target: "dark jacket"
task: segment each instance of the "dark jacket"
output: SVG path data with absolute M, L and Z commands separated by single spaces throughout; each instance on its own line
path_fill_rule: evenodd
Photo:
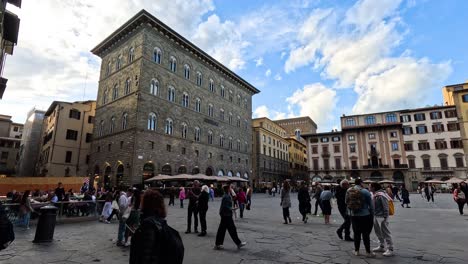
M 341 186 L 337 186 L 336 189 L 335 195 L 337 202 L 338 209 L 339 208 L 345 209 L 347 208 L 345 200 L 346 196 L 347 189 L 341 188 Z
M 220 207 L 220 212 L 219 212 L 221 217 L 232 217 L 232 199 L 230 195 L 225 193 L 222 199 Z
M 193 188 L 188 190 L 187 198 L 189 199 L 189 207 L 196 207 L 197 205 L 198 200 L 199 196 L 201 193 L 201 189 L 198 187 L 193 187 Z
M 63 187 L 61 188 L 56 188 L 55 191 L 56 196 L 57 194 L 58 201 L 62 201 L 63 200 L 65 195 L 65 191 Z
M 208 210 L 209 194 L 206 192 L 202 191 L 198 199 L 198 209 L 201 211 L 206 211 Z
M 165 220 L 156 216 L 151 216 L 147 217 L 143 216 L 141 224 L 132 237 L 130 253 L 130 264 L 164 264 L 168 263 L 181 264 L 183 263 L 184 249 L 181 238 L 177 232 L 168 226 Z
M 305 187 L 303 187 L 299 189 L 298 193 L 298 197 L 299 203 L 307 203 L 311 201 L 310 195 L 307 188 Z

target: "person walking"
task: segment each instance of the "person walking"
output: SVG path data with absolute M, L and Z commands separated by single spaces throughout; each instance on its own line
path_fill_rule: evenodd
M 126 224 L 127 217 L 129 216 L 129 212 L 127 212 L 128 206 L 129 208 L 129 203 L 127 193 L 130 195 L 130 191 L 126 191 L 128 192 L 126 193 L 122 191 L 119 198 L 118 202 L 119 208 L 119 215 L 118 220 L 119 218 L 119 223 L 117 241 L 117 246 L 123 246 L 125 245 L 124 236 L 125 236 Z
M 233 218 L 232 206 L 233 204 L 231 196 L 231 189 L 229 184 L 223 187 L 224 194 L 221 203 L 219 212 L 221 219 L 217 232 L 215 245 L 214 250 L 221 250 L 224 248 L 223 246 L 226 230 L 228 231 L 232 239 L 239 249 L 245 246 L 247 242 L 242 242 L 239 238 L 237 232 L 236 227 L 234 223 Z
M 20 209 L 20 225 L 22 225 L 25 229 L 29 230 L 30 228 L 29 226 L 31 214 L 34 210 L 31 205 L 31 198 L 29 197 L 30 193 L 30 190 L 26 190 L 23 195 L 21 199 L 20 206 L 19 211 Z
M 140 213 L 141 195 L 141 191 L 136 188 L 132 188 L 133 192 L 129 198 L 128 204 L 129 202 L 129 207 L 131 210 L 130 214 L 126 222 L 125 244 L 125 246 L 130 246 L 131 240 L 131 238 L 135 232 L 139 225 L 140 221 Z
M 105 201 L 100 218 L 99 219 L 100 222 L 106 221 L 107 218 L 111 215 L 113 210 L 112 208 L 112 204 L 113 198 L 111 193 L 109 191 L 106 196 Z
M 329 190 L 331 189 L 330 186 L 326 185 L 328 186 L 324 186 L 324 189 L 321 194 L 320 199 L 322 206 L 322 212 L 324 216 L 325 224 L 330 224 L 330 216 L 332 211 L 331 200 L 333 196 L 332 192 Z
M 310 197 L 308 189 L 306 186 L 304 180 L 301 184 L 301 186 L 298 192 L 299 208 L 299 210 L 302 216 L 302 221 L 305 223 L 307 223 L 308 217 L 307 218 L 307 214 L 309 211 L 311 198 Z
M 198 200 L 200 193 L 201 195 L 201 190 L 199 186 L 199 181 L 195 180 L 192 188 L 188 190 L 187 194 L 187 198 L 189 199 L 188 211 L 187 224 L 187 229 L 185 233 L 187 234 L 191 233 L 192 215 L 194 219 L 194 233 L 198 233 Z
M 466 182 L 462 182 L 460 183 L 460 187 L 461 191 L 465 194 L 465 197 L 468 197 L 468 186 Z M 468 204 L 468 200 L 465 199 L 467 204 Z
M 201 193 L 198 199 L 198 210 L 200 221 L 201 228 L 201 232 L 198 236 L 202 237 L 207 235 L 207 231 L 206 216 L 208 208 L 209 196 L 210 189 L 207 185 L 203 185 Z
M 176 192 L 175 187 L 171 187 L 169 190 L 169 204 L 167 205 L 172 206 L 170 205 L 175 206 L 175 198 Z
M 183 202 L 186 197 L 185 190 L 185 188 L 184 187 L 180 187 L 179 196 L 180 204 L 180 208 L 184 208 L 184 206 Z
M 344 241 L 348 241 L 354 241 L 353 240 L 350 235 L 351 221 L 350 217 L 347 211 L 346 202 L 345 203 L 346 192 L 349 187 L 349 183 L 347 180 L 343 180 L 338 182 L 339 185 L 337 186 L 335 195 L 337 202 L 338 209 L 344 221 L 342 225 L 338 228 L 337 233 L 338 237 L 343 240 L 343 230 L 345 235 Z
M 392 189 L 392 192 L 394 196 L 394 199 L 396 199 L 400 201 L 401 202 L 402 200 L 399 195 L 399 190 L 398 186 L 394 186 Z
M 240 216 L 240 218 L 244 218 L 243 217 L 245 206 L 247 202 L 246 193 L 246 189 L 245 187 L 241 187 L 240 189 L 239 187 L 239 191 L 237 194 L 237 200 L 239 208 Z
M 290 216 L 289 208 L 291 207 L 290 192 L 290 186 L 288 181 L 284 181 L 283 185 L 283 189 L 281 193 L 281 201 L 280 205 L 282 206 L 284 222 L 284 224 L 287 224 L 292 222 Z
M 410 205 L 410 201 L 409 196 L 410 196 L 409 192 L 406 188 L 405 185 L 402 185 L 401 192 L 402 204 L 401 204 L 403 208 L 405 204 L 406 206 L 406 208 L 410 208 L 409 203 Z
M 371 183 L 370 188 L 374 198 L 374 227 L 375 233 L 381 245 L 373 249 L 373 252 L 381 252 L 386 257 L 390 257 L 394 255 L 393 250 L 393 243 L 391 233 L 389 229 L 389 224 L 388 220 L 389 216 L 389 202 L 391 198 L 381 186 L 379 183 Z M 385 242 L 388 248 L 385 250 Z
M 141 220 L 141 224 L 132 237 L 129 264 L 157 264 L 161 263 L 182 264 L 184 257 L 184 246 L 181 238 L 178 232 L 169 226 L 166 221 L 167 212 L 164 203 L 164 197 L 158 191 L 149 189 L 144 193 L 141 210 L 142 214 Z
M 113 195 L 113 200 L 111 205 L 112 211 L 108 218 L 105 221 L 105 223 L 110 224 L 113 217 L 115 214 L 119 219 L 119 206 L 118 201 L 120 197 L 118 192 L 115 192 Z
M 209 193 L 211 201 L 214 201 L 215 195 L 214 188 L 213 190 L 213 185 L 211 185 L 209 189 Z
M 318 213 L 318 207 L 322 208 L 321 207 L 320 198 L 322 192 L 322 188 L 320 184 L 317 184 L 313 198 L 316 199 L 315 205 L 315 209 L 314 214 L 315 216 L 319 216 Z
M 461 190 L 460 185 L 456 184 L 453 184 L 453 198 L 456 203 L 457 203 L 459 210 L 460 215 L 463 215 L 464 213 L 464 207 L 466 202 L 466 198 L 465 193 Z
M 246 209 L 249 210 L 250 210 L 251 205 L 251 201 L 253 190 L 251 186 L 249 185 L 246 192 L 247 202 Z
M 353 254 L 359 257 L 360 253 L 359 251 L 360 249 L 361 237 L 365 247 L 367 257 L 372 258 L 376 256 L 370 249 L 370 234 L 373 228 L 373 208 L 372 197 L 370 193 L 367 189 L 363 188 L 361 179 L 355 179 L 355 186 L 348 189 L 346 195 L 345 199 L 351 218 L 352 225 L 354 236 L 354 249 Z

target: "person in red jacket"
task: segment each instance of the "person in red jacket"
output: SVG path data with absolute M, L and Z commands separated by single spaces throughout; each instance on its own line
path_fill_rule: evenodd
M 240 211 L 240 218 L 243 218 L 243 213 L 245 208 L 246 202 L 247 204 L 246 191 L 246 187 L 241 187 L 243 188 L 239 188 L 239 191 L 237 195 L 237 199 Z

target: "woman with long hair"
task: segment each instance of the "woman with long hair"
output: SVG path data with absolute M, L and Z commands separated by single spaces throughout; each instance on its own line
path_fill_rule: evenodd
M 20 225 L 27 229 L 30 229 L 29 225 L 31 213 L 34 210 L 31 205 L 31 200 L 29 196 L 30 194 L 30 190 L 26 190 L 23 195 L 20 204 L 20 209 L 19 207 L 21 219 Z
M 182 264 L 184 255 L 184 247 L 180 236 L 177 231 L 168 226 L 166 220 L 167 213 L 163 197 L 157 190 L 147 190 L 144 194 L 141 207 L 142 217 L 141 225 L 138 228 L 132 238 L 130 253 L 130 264 L 170 263 L 177 264 Z
M 292 222 L 290 216 L 289 208 L 291 207 L 290 192 L 290 186 L 288 182 L 289 181 L 284 181 L 283 186 L 283 190 L 281 193 L 281 201 L 280 205 L 282 206 L 283 212 L 284 224 L 288 224 L 288 219 L 290 224 Z

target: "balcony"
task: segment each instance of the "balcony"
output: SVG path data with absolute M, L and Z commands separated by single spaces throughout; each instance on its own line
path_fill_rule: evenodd
M 370 149 L 372 150 L 368 151 L 368 155 L 371 157 L 376 157 L 380 156 L 380 152 L 376 149 Z
M 328 151 L 323 151 L 321 154 L 322 157 L 325 158 L 329 158 L 330 156 L 330 152 Z

